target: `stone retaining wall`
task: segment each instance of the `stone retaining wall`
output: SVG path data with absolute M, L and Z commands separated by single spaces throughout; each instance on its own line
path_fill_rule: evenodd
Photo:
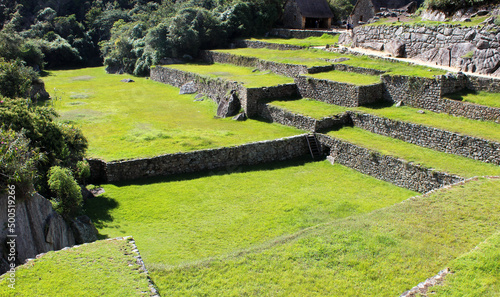
M 219 104 L 221 98 L 227 97 L 228 93 L 233 90 L 236 91 L 242 107 L 246 113 L 248 117 L 252 117 L 258 114 L 258 106 L 260 101 L 265 99 L 287 97 L 294 97 L 298 96 L 297 86 L 294 84 L 287 84 L 275 86 L 258 88 L 247 88 L 237 82 L 232 82 L 217 78 L 213 78 L 202 76 L 198 74 L 183 71 L 164 67 L 156 67 L 151 69 L 150 77 L 153 80 L 179 87 L 188 82 L 193 81 L 199 93 L 203 93 Z
M 404 45 L 405 51 L 405 56 L 432 62 L 442 65 L 462 68 L 462 70 L 484 74 L 492 74 L 500 77 L 500 53 L 499 49 L 500 43 L 499 26 L 490 25 L 473 27 L 462 27 L 458 25 L 441 25 L 437 26 L 405 25 L 398 26 L 382 25 L 380 26 L 359 26 L 354 29 L 354 45 L 363 47 L 372 44 L 380 44 L 386 46 L 393 41 Z
M 332 128 L 350 124 L 350 116 L 346 113 L 330 117 L 323 118 L 318 120 L 314 118 L 298 114 L 267 104 L 261 104 L 260 109 L 260 116 L 272 122 L 275 122 L 283 125 L 295 127 L 299 129 L 307 130 L 311 132 L 315 132 Z
M 462 90 L 468 85 L 476 90 L 483 90 L 488 87 L 488 79 L 469 78 L 464 75 L 453 76 L 449 75 L 432 78 L 413 77 L 403 76 L 396 76 L 382 75 L 381 79 L 385 87 L 384 97 L 387 101 L 394 102 L 402 101 L 404 105 L 430 110 L 437 112 L 447 113 L 452 115 L 465 117 L 476 120 L 489 120 L 496 121 L 500 120 L 500 109 L 465 102 L 443 99 L 442 96 Z
M 272 43 L 259 41 L 241 40 L 235 40 L 234 43 L 236 47 L 243 48 L 265 48 L 279 50 L 298 50 L 303 49 L 306 47 L 296 45 L 284 44 Z
M 464 179 L 458 176 L 449 174 L 424 167 L 420 165 L 411 163 L 394 157 L 383 155 L 377 152 L 322 134 L 316 135 L 322 145 L 330 148 L 330 155 L 334 160 L 340 164 L 354 169 L 360 172 L 371 176 L 417 192 L 423 193 L 464 180 Z
M 343 83 L 303 76 L 298 76 L 294 80 L 297 85 L 300 95 L 305 98 L 310 98 L 332 104 L 349 107 L 355 107 L 366 104 L 377 102 L 381 100 L 383 96 L 383 84 L 377 84 L 362 86 L 358 86 L 351 84 Z
M 270 31 L 270 35 L 279 37 L 284 38 L 293 38 L 304 39 L 310 37 L 320 37 L 324 34 L 328 34 L 333 36 L 340 33 L 329 30 L 303 30 L 278 28 L 274 28 Z
M 384 118 L 368 114 L 364 114 L 348 111 L 354 125 L 371 132 L 387 136 L 398 139 L 421 146 L 448 153 L 454 154 L 489 163 L 500 164 L 500 143 L 469 136 L 459 134 L 431 127 Z
M 100 168 L 105 168 L 105 171 L 98 174 L 107 178 L 102 182 L 114 182 L 159 176 L 164 176 L 225 168 L 233 166 L 245 166 L 277 161 L 292 159 L 300 156 L 307 155 L 309 151 L 305 135 L 299 135 L 291 137 L 267 141 L 263 141 L 231 147 L 217 148 L 184 153 L 168 154 L 155 157 L 120 161 L 106 162 L 98 160 L 94 160 L 88 163 L 92 166 L 101 163 Z M 99 169 L 91 168 L 92 172 L 96 172 Z

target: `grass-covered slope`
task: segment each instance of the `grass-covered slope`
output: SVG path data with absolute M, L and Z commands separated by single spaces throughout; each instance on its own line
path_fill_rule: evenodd
M 228 119 L 215 119 L 217 105 L 209 98 L 201 102 L 194 102 L 194 95 L 179 95 L 179 89 L 143 78 L 134 77 L 134 83 L 125 83 L 119 81 L 130 76 L 106 74 L 103 67 L 74 70 L 54 71 L 44 78 L 47 89 L 54 99 L 54 106 L 61 116 L 60 120 L 72 122 L 82 130 L 89 143 L 88 156 L 101 158 L 108 161 L 128 158 L 149 157 L 163 154 L 234 145 L 301 134 L 301 130 L 252 120 L 239 122 Z
M 447 275 L 443 286 L 437 286 L 431 289 L 436 292 L 433 296 L 461 297 L 462 296 L 498 296 L 500 292 L 500 233 L 495 234 L 479 245 L 470 252 L 455 260 L 450 263 L 452 274 Z
M 500 229 L 500 201 L 497 196 L 500 191 L 500 180 L 480 179 L 424 196 L 420 196 L 368 214 L 356 215 L 312 228 L 294 238 L 276 243 L 269 248 L 218 260 L 153 270 L 152 274 L 163 295 L 172 296 L 220 296 L 247 296 L 251 295 L 268 296 L 397 296 L 433 275 L 489 237 Z
M 151 296 L 147 276 L 136 262 L 135 253 L 132 246 L 127 239 L 99 241 L 66 250 L 50 252 L 43 256 L 17 268 L 15 276 L 15 290 L 8 287 L 9 282 L 6 275 L 0 278 L 0 296 L 90 296 Z
M 479 92 L 467 92 L 461 92 L 452 94 L 448 94 L 443 97 L 448 99 L 466 102 L 487 106 L 493 107 L 500 108 L 500 93 L 493 93 L 481 91 Z
M 182 264 L 231 253 L 267 242 L 275 238 L 293 233 L 305 228 L 354 214 L 365 213 L 393 204 L 410 197 L 416 193 L 373 178 L 339 165 L 332 166 L 328 161 L 312 162 L 307 159 L 247 167 L 237 167 L 230 170 L 208 174 L 186 175 L 161 179 L 156 179 L 130 184 L 104 185 L 106 193 L 87 202 L 86 211 L 96 225 L 101 235 L 111 237 L 132 233 L 148 268 Z
M 322 79 L 351 84 L 358 85 L 369 85 L 378 83 L 382 83 L 379 76 L 362 74 L 352 72 L 334 71 L 323 72 L 312 74 L 306 75 L 318 79 Z
M 259 39 L 255 38 L 247 39 L 253 41 L 257 41 L 270 43 L 281 44 L 293 45 L 307 47 L 323 46 L 327 45 L 332 45 L 338 43 L 339 38 L 339 34 L 333 36 L 328 34 L 324 34 L 319 37 L 310 37 L 302 39 L 294 38 L 285 39 L 283 38 L 276 38 L 272 37 Z

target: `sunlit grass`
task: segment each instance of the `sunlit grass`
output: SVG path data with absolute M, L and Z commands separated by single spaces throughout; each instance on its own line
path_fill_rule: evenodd
M 333 71 L 323 72 L 312 74 L 308 74 L 308 76 L 318 79 L 322 79 L 351 84 L 358 85 L 369 85 L 379 83 L 381 83 L 380 76 L 362 74 L 350 72 Z
M 335 59 L 343 57 L 350 59 L 339 63 L 359 67 L 370 68 L 387 72 L 394 75 L 402 75 L 428 77 L 432 77 L 435 75 L 442 75 L 447 72 L 443 70 L 417 65 L 412 65 L 405 62 L 395 62 L 380 59 L 376 59 L 365 56 L 357 56 L 324 51 L 319 49 L 297 50 L 290 51 L 274 50 L 263 48 L 258 49 L 252 48 L 239 48 L 241 49 L 219 50 L 215 50 L 218 52 L 230 53 L 236 55 L 251 57 L 255 57 L 263 60 L 281 63 L 304 65 L 309 67 L 316 66 L 323 66 L 332 64 L 325 59 Z
M 316 119 L 320 119 L 343 113 L 348 110 L 348 108 L 312 99 L 306 98 L 295 100 L 275 100 L 270 102 L 269 104 L 294 113 L 300 114 L 311 117 Z
M 262 39 L 252 38 L 248 40 L 253 41 L 258 41 L 279 44 L 284 44 L 301 46 L 306 47 L 312 47 L 319 46 L 332 45 L 338 43 L 339 34 L 333 36 L 328 34 L 324 34 L 320 37 L 309 37 L 304 39 L 292 38 L 287 39 L 283 38 L 260 38 Z
M 234 145 L 301 134 L 301 130 L 249 119 L 244 122 L 214 118 L 217 106 L 212 100 L 206 99 L 201 102 L 194 102 L 194 95 L 179 95 L 179 89 L 144 78 L 134 77 L 135 83 L 124 83 L 119 81 L 129 76 L 106 74 L 103 67 L 74 70 L 54 71 L 44 78 L 47 89 L 54 99 L 54 106 L 61 116 L 60 121 L 70 122 L 81 128 L 89 143 L 88 156 L 102 158 L 108 161 L 129 158 L 148 157 L 163 154 Z
M 497 196 L 500 191 L 500 180 L 482 179 L 401 203 L 367 214 L 362 214 L 315 227 L 287 240 L 279 241 L 265 249 L 203 263 L 153 269 L 151 273 L 162 294 L 170 296 L 221 296 L 245 296 L 249 295 L 272 296 L 398 296 L 446 267 L 449 262 L 466 253 L 500 229 L 500 201 Z M 490 266 L 495 266 L 491 261 Z
M 227 80 L 241 82 L 247 87 L 258 87 L 273 86 L 283 84 L 293 83 L 293 79 L 285 76 L 277 75 L 269 71 L 260 71 L 254 68 L 237 66 L 229 64 L 222 64 L 216 63 L 214 64 L 183 64 L 169 65 L 165 67 L 196 73 L 215 78 L 221 78 Z
M 44 256 L 18 268 L 15 275 L 15 290 L 6 286 L 10 283 L 6 274 L 0 280 L 0 296 L 7 296 L 139 296 L 150 296 L 149 284 L 145 273 L 140 271 L 132 247 L 127 240 L 111 240 L 107 241 L 100 241 L 66 250 L 54 252 L 49 252 Z
M 461 92 L 452 94 L 448 94 L 443 97 L 445 98 L 460 101 L 472 103 L 481 105 L 493 107 L 500 108 L 500 93 L 494 93 L 479 91 L 481 92 Z
M 303 160 L 282 162 L 250 167 L 237 167 L 224 171 L 150 180 L 129 184 L 103 185 L 106 193 L 87 202 L 86 211 L 96 225 L 101 235 L 112 237 L 132 234 L 148 267 L 160 267 L 185 263 L 232 253 L 242 249 L 260 245 L 274 239 L 321 223 L 356 214 L 369 212 L 398 202 L 412 196 L 416 193 L 373 178 L 339 165 L 332 166 L 328 161 L 312 162 L 307 158 L 305 164 Z
M 485 176 L 500 176 L 500 166 L 479 161 L 459 156 L 436 151 L 428 148 L 425 148 L 396 139 L 369 132 L 357 127 L 345 127 L 339 130 L 326 133 L 332 136 L 383 154 L 392 156 L 427 167 L 457 175 L 464 177 Z

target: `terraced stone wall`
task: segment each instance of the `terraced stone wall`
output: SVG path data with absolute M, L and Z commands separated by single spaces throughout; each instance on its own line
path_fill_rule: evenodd
M 340 164 L 354 169 L 360 172 L 371 176 L 417 192 L 423 193 L 464 180 L 463 178 L 434 170 L 393 157 L 379 154 L 380 153 L 322 134 L 316 134 L 317 138 L 322 144 L 330 149 L 330 155 L 332 159 Z
M 460 134 L 439 129 L 380 117 L 368 114 L 364 114 L 348 111 L 354 125 L 371 132 L 391 137 L 421 146 L 448 153 L 462 156 L 473 159 L 496 164 L 500 164 L 500 143 Z
M 236 47 L 243 48 L 265 48 L 279 50 L 298 50 L 303 49 L 306 47 L 296 45 L 272 43 L 259 41 L 243 40 L 236 40 L 234 43 Z
M 168 154 L 151 158 L 147 158 L 110 162 L 95 160 L 89 163 L 92 167 L 99 162 L 101 163 L 100 168 L 105 168 L 105 172 L 100 173 L 106 177 L 105 182 L 114 182 L 159 176 L 188 173 L 220 169 L 237 166 L 245 166 L 277 161 L 292 159 L 300 156 L 307 155 L 309 151 L 305 135 L 299 135 L 291 137 L 267 141 L 258 142 L 231 147 L 203 150 L 184 153 Z
M 297 85 L 300 95 L 305 98 L 310 98 L 332 104 L 349 107 L 355 107 L 366 104 L 378 102 L 383 99 L 383 91 L 384 89 L 382 84 L 377 84 L 362 86 L 358 86 L 350 84 L 302 76 L 298 76 L 294 80 Z
M 346 113 L 339 115 L 318 119 L 298 114 L 296 114 L 278 107 L 267 104 L 261 104 L 259 111 L 260 116 L 272 122 L 275 122 L 283 125 L 295 127 L 299 129 L 307 130 L 313 132 L 339 127 L 350 124 L 350 116 Z
M 465 117 L 477 120 L 490 120 L 495 121 L 500 120 L 500 108 L 490 107 L 442 98 L 443 95 L 460 91 L 466 88 L 474 90 L 494 90 L 497 80 L 472 77 L 468 77 L 464 75 L 453 76 L 449 75 L 444 75 L 433 78 L 412 77 L 404 76 L 394 76 L 384 75 L 380 77 L 385 87 L 384 98 L 391 102 L 396 102 L 401 101 L 405 105 L 429 110 L 437 112 L 448 113 L 452 115 Z
M 489 25 L 473 27 L 464 27 L 456 25 L 423 26 L 415 25 L 389 26 L 383 25 L 381 26 L 359 26 L 354 29 L 354 46 L 368 46 L 372 44 L 379 44 L 383 46 L 395 40 L 405 45 L 406 56 L 432 62 L 446 66 L 459 67 L 463 70 L 483 74 L 491 74 L 495 76 L 500 76 L 500 69 L 497 65 L 500 61 L 500 41 L 499 26 Z
M 271 98 L 294 97 L 298 96 L 297 86 L 294 84 L 287 84 L 269 87 L 253 88 L 247 88 L 241 84 L 217 78 L 211 78 L 202 76 L 198 74 L 164 67 L 156 67 L 151 69 L 150 75 L 151 79 L 157 81 L 179 87 L 188 82 L 194 82 L 199 93 L 203 93 L 219 104 L 221 98 L 227 97 L 230 91 L 235 90 L 240 101 L 241 105 L 248 117 L 252 117 L 258 114 L 258 107 L 260 101 Z

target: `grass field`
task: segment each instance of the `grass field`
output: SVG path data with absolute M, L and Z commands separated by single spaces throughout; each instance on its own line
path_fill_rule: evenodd
M 129 158 L 148 157 L 163 154 L 234 145 L 263 140 L 273 139 L 304 133 L 296 129 L 249 119 L 244 122 L 214 118 L 217 106 L 210 98 L 200 102 L 194 102 L 194 95 L 178 95 L 179 89 L 143 78 L 134 78 L 134 83 L 119 82 L 128 76 L 106 74 L 103 67 L 74 70 L 54 71 L 44 78 L 47 89 L 52 97 L 58 97 L 54 102 L 54 106 L 61 116 L 60 121 L 70 122 L 81 128 L 89 143 L 88 156 L 100 158 L 108 161 Z
M 336 138 L 342 139 L 349 142 L 381 153 L 381 154 L 393 156 L 407 161 L 416 163 L 431 168 L 468 178 L 476 176 L 500 176 L 500 166 L 494 164 L 490 164 L 455 155 L 445 153 L 422 147 L 389 137 L 369 132 L 360 128 L 354 127 L 345 127 L 339 130 L 326 133 Z
M 331 71 L 311 74 L 306 75 L 315 78 L 329 80 L 339 82 L 352 84 L 357 85 L 370 85 L 378 83 L 381 83 L 380 76 L 362 74 L 350 72 L 336 71 L 335 70 Z
M 265 249 L 260 249 L 222 259 L 163 268 L 153 268 L 151 272 L 162 294 L 166 296 L 340 296 L 397 296 L 445 268 L 452 261 L 466 253 L 498 231 L 500 227 L 500 201 L 498 195 L 500 188 L 500 180 L 480 179 L 469 183 L 410 200 L 366 214 L 357 215 L 311 228 L 274 244 Z M 495 270 L 498 262 L 488 262 Z M 483 285 L 492 287 L 491 282 Z M 498 278 L 493 280 L 498 286 Z
M 41 258 L 33 260 L 28 264 L 20 266 L 16 271 L 15 290 L 8 287 L 9 283 L 5 276 L 0 279 L 0 296 L 114 296 L 118 297 L 125 296 L 150 296 L 149 284 L 145 273 L 138 270 L 139 266 L 136 263 L 135 254 L 128 240 L 106 240 L 84 245 L 67 250 L 49 252 Z
M 405 106 L 397 107 L 395 106 L 377 105 L 349 108 L 338 106 L 334 106 L 326 103 L 308 99 L 301 99 L 287 101 L 279 100 L 270 102 L 270 104 L 290 111 L 319 119 L 325 117 L 341 113 L 347 110 L 352 110 L 401 121 L 424 125 L 462 134 L 500 142 L 500 133 L 499 124 L 491 121 L 478 121 L 469 119 L 462 117 L 457 117 L 444 113 L 438 113 L 426 110 L 423 114 L 417 112 L 421 109 Z
M 216 77 L 232 81 L 242 82 L 247 87 L 258 87 L 273 86 L 283 84 L 294 83 L 293 78 L 277 75 L 271 72 L 267 71 L 262 72 L 250 67 L 244 67 L 227 64 L 222 64 L 217 63 L 213 64 L 184 64 L 168 65 L 168 68 L 171 68 L 185 71 L 192 72 L 210 77 L 216 78 Z
M 486 20 L 489 16 L 478 16 L 471 18 L 471 22 L 457 21 L 446 21 L 442 22 L 438 21 L 428 21 L 424 20 L 420 17 L 414 17 L 409 20 L 402 22 L 395 21 L 394 18 L 382 18 L 375 22 L 370 24 L 366 24 L 366 26 L 376 26 L 385 25 L 394 26 L 409 25 L 432 26 L 437 26 L 445 24 L 448 25 L 459 25 L 465 27 L 472 27 L 480 25 L 480 23 Z
M 445 95 L 444 98 L 460 101 L 472 103 L 481 105 L 493 107 L 500 108 L 500 93 L 494 93 L 484 92 L 463 92 Z
M 309 37 L 304 39 L 292 38 L 287 39 L 281 38 L 263 38 L 259 39 L 255 38 L 247 39 L 253 41 L 258 41 L 272 43 L 293 45 L 307 47 L 323 46 L 327 45 L 332 45 L 338 43 L 339 35 L 332 36 L 324 33 L 321 37 Z
M 332 166 L 329 162 L 306 162 L 297 160 L 250 167 L 237 167 L 230 170 L 210 174 L 189 175 L 160 179 L 156 179 L 130 184 L 104 185 L 106 193 L 87 203 L 86 211 L 98 228 L 101 235 L 109 237 L 133 235 L 148 267 L 162 267 L 170 265 L 179 265 L 231 253 L 243 249 L 263 244 L 277 238 L 317 224 L 391 205 L 417 193 L 375 179 L 339 165 Z
M 220 50 L 215 51 L 250 57 L 255 57 L 264 60 L 292 64 L 305 65 L 310 67 L 315 66 L 320 66 L 331 65 L 324 59 L 334 59 L 342 57 L 346 57 L 350 59 L 339 63 L 360 67 L 369 68 L 385 71 L 391 74 L 396 75 L 418 76 L 425 77 L 432 77 L 435 75 L 443 75 L 447 71 L 417 65 L 413 65 L 403 62 L 393 62 L 379 59 L 375 59 L 364 56 L 356 56 L 323 51 L 318 49 L 298 50 L 289 51 L 273 50 L 264 48 L 260 49 L 250 48 L 238 48 L 240 49 Z

